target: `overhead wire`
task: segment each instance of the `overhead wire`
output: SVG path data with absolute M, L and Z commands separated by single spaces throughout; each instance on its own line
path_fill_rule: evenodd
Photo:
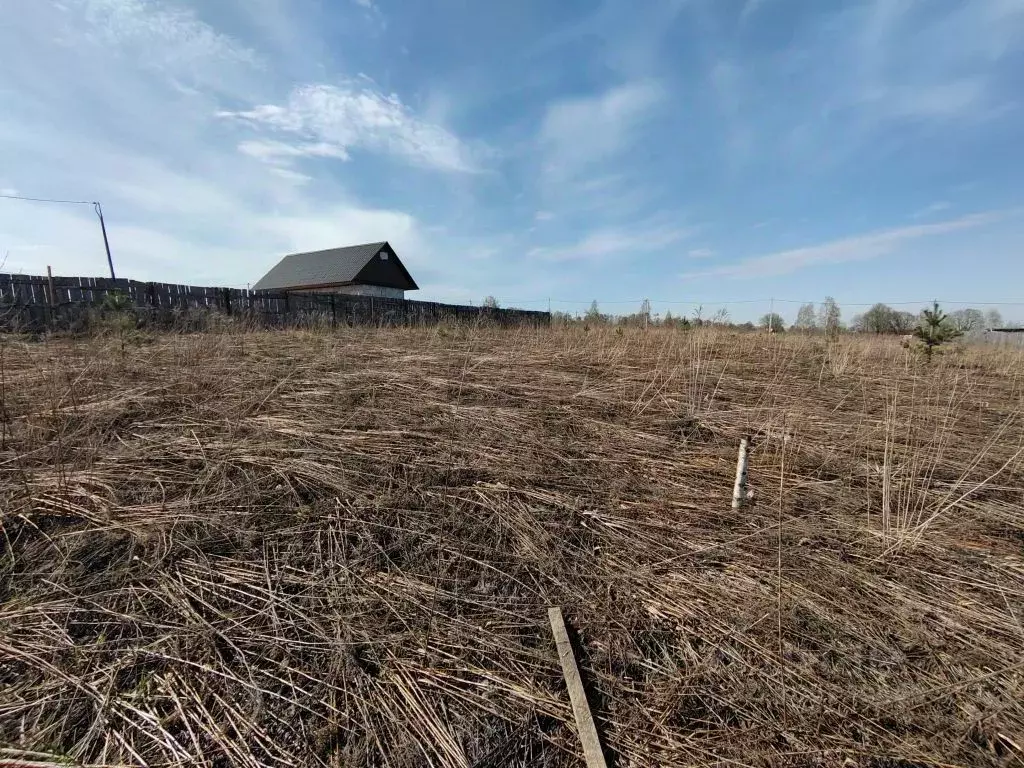
M 61 199 L 39 198 L 16 195 L 8 194 L 0 194 L 0 198 L 17 200 L 35 202 L 69 204 L 96 205 L 96 201 L 69 200 Z

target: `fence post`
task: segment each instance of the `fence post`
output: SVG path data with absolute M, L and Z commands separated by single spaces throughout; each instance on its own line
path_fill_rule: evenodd
M 48 313 L 51 326 L 54 325 L 55 304 L 56 302 L 52 271 L 51 266 L 47 264 L 47 302 L 49 309 Z
M 331 293 L 330 296 L 331 316 L 332 320 L 332 329 L 336 328 L 336 303 L 335 294 Z

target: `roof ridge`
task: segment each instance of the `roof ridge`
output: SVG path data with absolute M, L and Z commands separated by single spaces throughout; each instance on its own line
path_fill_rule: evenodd
M 339 285 L 353 281 L 375 261 L 376 255 L 386 249 L 395 255 L 394 266 L 404 274 L 401 282 L 407 283 L 406 289 L 416 290 L 416 283 L 387 240 L 310 251 L 291 253 L 282 257 L 253 287 L 257 290 L 273 290 L 290 287 L 321 285 Z M 389 280 L 398 278 L 385 278 L 377 266 L 370 269 L 376 280 Z M 368 272 L 363 279 L 370 279 Z
M 361 243 L 314 250 L 310 251 L 300 251 L 287 254 L 282 258 L 287 258 L 295 256 L 311 255 L 358 248 L 366 248 L 372 246 L 378 247 L 389 243 L 387 241 L 370 241 L 372 242 Z

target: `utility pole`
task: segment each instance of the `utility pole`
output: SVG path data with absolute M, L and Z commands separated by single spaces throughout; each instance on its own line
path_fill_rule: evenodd
M 94 208 L 100 222 L 111 279 L 116 279 L 109 242 L 101 206 L 99 202 L 93 202 Z
M 73 200 L 28 197 L 15 194 L 6 194 L 0 193 L 0 198 L 31 202 L 58 204 L 79 205 L 92 205 L 100 221 L 106 254 L 111 277 L 112 279 L 116 279 L 109 242 L 101 206 L 99 202 L 95 201 Z

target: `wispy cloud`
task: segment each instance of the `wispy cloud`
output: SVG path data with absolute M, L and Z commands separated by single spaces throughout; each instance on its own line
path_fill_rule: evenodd
M 531 249 L 526 255 L 530 258 L 548 261 L 584 261 L 597 262 L 613 256 L 632 252 L 636 253 L 640 249 L 647 251 L 657 251 L 679 242 L 693 233 L 691 229 L 667 226 L 660 226 L 632 230 L 621 228 L 606 228 L 588 233 L 576 241 L 562 246 L 548 246 Z
M 1024 41 L 1024 5 L 1017 0 L 978 0 L 970 4 L 954 4 L 936 13 L 930 6 L 909 0 L 874 0 L 866 6 L 857 41 L 854 89 L 851 95 L 869 109 L 876 109 L 881 119 L 973 119 L 986 116 L 996 105 L 996 91 L 991 64 Z
M 817 266 L 869 260 L 893 253 L 900 246 L 911 241 L 984 226 L 995 222 L 1009 215 L 1006 211 L 994 211 L 969 215 L 942 222 L 901 227 L 832 241 L 817 245 L 746 258 L 735 263 L 704 270 L 685 273 L 682 277 L 687 278 L 716 276 L 736 278 L 757 278 L 782 275 Z
M 560 177 L 569 177 L 600 161 L 614 157 L 628 147 L 638 126 L 664 98 L 665 92 L 658 83 L 651 81 L 637 81 L 612 88 L 596 96 L 561 100 L 549 105 L 540 127 L 539 140 L 547 154 L 546 171 Z
M 1001 60 L 1024 49 L 1024 4 L 1017 0 L 984 0 L 963 4 L 931 4 L 908 0 L 867 0 L 858 3 L 832 4 L 801 16 L 801 23 L 793 27 L 791 43 L 784 49 L 737 51 L 723 41 L 714 47 L 705 65 L 709 87 L 726 125 L 720 134 L 727 159 L 744 168 L 769 162 L 776 155 L 813 173 L 847 165 L 866 156 L 887 153 L 918 136 L 933 139 L 955 131 L 976 130 L 979 124 L 1005 117 L 1017 98 Z M 743 9 L 766 14 L 765 3 L 752 0 Z M 783 91 L 788 95 L 782 100 L 769 95 Z
M 977 117 L 982 114 L 987 95 L 984 79 L 973 77 L 965 77 L 947 82 L 918 85 L 884 88 L 868 94 L 865 101 L 877 102 L 882 112 L 890 118 L 945 119 L 963 117 Z
M 687 254 L 690 259 L 703 259 L 712 258 L 716 253 L 713 249 L 704 247 L 706 248 L 701 248 L 691 249 Z
M 947 201 L 936 201 L 914 212 L 910 217 L 916 219 L 926 218 L 943 211 L 947 210 L 951 207 L 951 203 Z
M 740 22 L 742 23 L 746 21 L 758 11 L 768 0 L 746 0 L 740 13 Z
M 244 142 L 243 147 L 267 149 L 276 160 L 286 156 L 297 157 L 308 155 L 311 147 L 316 148 L 315 156 L 347 158 L 351 151 L 358 150 L 394 156 L 417 165 L 443 171 L 468 172 L 480 170 L 474 151 L 456 136 L 441 126 L 418 118 L 395 94 L 383 94 L 367 79 L 335 85 L 308 85 L 294 89 L 284 105 L 267 104 L 243 111 L 223 111 L 218 115 L 243 121 L 255 128 L 270 131 L 277 137 L 293 136 L 291 143 L 276 137 L 272 142 Z
M 312 177 L 306 174 L 284 167 L 273 167 L 269 169 L 271 174 L 284 181 L 296 186 L 300 186 L 312 181 Z
M 137 67 L 141 66 L 195 82 L 216 92 L 223 92 L 234 78 L 228 70 L 239 66 L 249 68 L 262 65 L 255 52 L 235 39 L 216 30 L 202 21 L 190 10 L 142 0 L 67 0 L 56 7 L 66 12 L 65 23 L 60 30 L 61 39 L 68 42 L 86 40 L 115 47 Z
M 349 155 L 345 147 L 323 142 L 312 142 L 291 144 L 279 141 L 260 140 L 249 140 L 239 143 L 238 148 L 242 153 L 269 163 L 286 163 L 291 159 L 303 157 L 311 157 L 332 158 L 342 160 L 349 160 Z

